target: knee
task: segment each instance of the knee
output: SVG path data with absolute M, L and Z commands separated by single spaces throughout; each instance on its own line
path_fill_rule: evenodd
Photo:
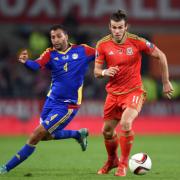
M 103 129 L 103 135 L 105 139 L 112 139 L 113 135 L 113 130 L 109 129 Z
M 44 139 L 45 141 L 46 135 L 46 131 L 42 130 L 35 130 L 30 136 L 27 142 L 29 144 L 35 145 L 40 141 Z
M 128 119 L 120 122 L 122 130 L 128 131 L 131 130 L 132 126 L 132 120 L 130 119 Z
M 53 139 L 53 137 L 49 134 L 45 135 L 41 140 L 42 141 L 48 141 Z

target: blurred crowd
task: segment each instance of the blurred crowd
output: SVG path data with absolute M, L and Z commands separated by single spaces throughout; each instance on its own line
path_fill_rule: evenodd
M 50 73 L 48 70 L 44 69 L 37 72 L 33 72 L 18 62 L 18 53 L 21 49 L 26 48 L 28 49 L 31 59 L 37 59 L 42 52 L 47 48 L 51 46 L 49 36 L 49 28 L 47 29 L 34 28 L 30 25 L 21 25 L 13 29 L 11 34 L 4 41 L 0 43 L 0 98 L 44 98 L 49 90 L 50 82 Z M 94 64 L 92 63 L 87 73 L 86 78 L 84 85 L 84 99 L 100 99 L 105 97 L 105 92 L 104 87 L 105 81 L 95 81 L 93 73 Z M 70 41 L 72 43 L 82 44 L 85 43 L 91 46 L 95 46 L 92 41 L 89 34 L 84 31 L 79 32 L 79 25 L 78 21 L 76 21 L 70 13 L 64 20 L 63 24 L 66 28 L 68 32 Z M 102 93 L 96 93 L 100 91 Z M 11 41 L 13 38 L 13 42 Z
M 3 98 L 41 98 L 45 97 L 49 89 L 50 81 L 50 73 L 49 71 L 45 69 L 35 72 L 26 68 L 23 64 L 19 63 L 17 59 L 17 54 L 13 55 L 8 51 L 10 51 L 7 45 L 0 49 L 0 97 Z M 84 85 L 84 97 L 87 99 L 99 99 L 104 98 L 105 94 L 104 86 L 105 82 L 103 81 L 99 81 L 95 80 L 93 73 L 93 67 L 94 67 L 93 63 L 92 63 L 86 75 L 86 77 Z M 31 53 L 31 57 L 39 57 Z M 28 50 L 32 53 L 33 51 Z M 99 92 L 101 93 L 96 93 Z
M 36 72 L 29 70 L 17 61 L 18 54 L 18 50 L 25 48 L 29 50 L 31 59 L 35 59 L 39 57 L 39 56 L 46 48 L 51 46 L 49 39 L 49 33 L 47 29 L 43 31 L 39 28 L 34 29 L 29 25 L 22 25 L 17 27 L 14 32 L 8 36 L 17 37 L 12 43 L 11 38 L 10 38 L 0 44 L 0 98 L 44 98 L 49 90 L 50 80 L 50 75 L 48 70 L 43 70 Z M 68 33 L 70 36 L 70 42 L 80 44 L 85 43 L 91 46 L 95 47 L 95 43 L 98 39 L 94 39 L 92 35 L 86 31 L 80 31 L 80 25 L 71 12 L 69 13 L 64 20 L 63 24 L 67 29 Z M 84 99 L 92 100 L 101 100 L 105 98 L 105 85 L 108 79 L 98 80 L 94 79 L 93 70 L 94 66 L 92 62 L 87 73 L 84 84 Z M 147 100 L 154 100 L 162 98 L 163 96 L 161 92 L 162 90 L 162 86 L 157 79 L 150 78 L 148 74 L 149 70 L 148 69 L 148 56 L 142 55 L 144 60 L 142 66 L 142 70 L 144 85 L 147 90 L 149 95 Z M 175 87 L 177 83 L 180 88 L 180 82 L 176 83 L 174 82 Z M 177 100 L 180 96 L 177 94 L 175 97 Z M 144 36 L 145 38 L 149 38 L 148 36 Z

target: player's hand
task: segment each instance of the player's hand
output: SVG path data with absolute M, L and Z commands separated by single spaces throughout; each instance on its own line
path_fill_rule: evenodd
M 28 55 L 28 51 L 26 49 L 22 51 L 21 50 L 19 57 L 18 56 L 18 61 L 22 63 L 25 63 L 29 57 Z
M 105 70 L 104 75 L 105 76 L 114 77 L 117 73 L 119 71 L 119 67 L 117 66 L 113 66 L 115 67 L 109 67 L 109 68 Z
M 166 81 L 168 82 L 163 83 L 163 92 L 166 97 L 170 99 L 172 98 L 172 95 L 174 90 L 172 85 L 170 81 Z

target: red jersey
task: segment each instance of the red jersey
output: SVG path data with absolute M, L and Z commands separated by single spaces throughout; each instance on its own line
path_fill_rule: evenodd
M 114 77 L 110 77 L 108 84 L 106 86 L 106 90 L 108 93 L 117 94 L 122 94 L 130 92 L 134 90 L 134 89 L 141 88 L 142 86 L 141 73 L 140 75 L 141 65 L 141 60 L 142 58 L 141 53 L 144 52 L 149 54 L 150 53 L 154 50 L 155 46 L 151 43 L 148 41 L 133 34 L 126 32 L 125 36 L 124 37 L 121 42 L 122 43 L 117 43 L 112 40 L 112 36 L 110 35 L 107 36 L 98 41 L 96 51 L 96 58 L 95 62 L 100 64 L 104 64 L 105 63 L 108 68 L 112 66 L 116 66 L 120 67 L 118 72 Z

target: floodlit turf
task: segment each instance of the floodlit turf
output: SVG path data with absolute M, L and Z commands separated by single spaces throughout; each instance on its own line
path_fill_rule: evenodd
M 139 152 L 144 152 L 148 153 L 152 160 L 152 170 L 146 175 L 140 176 L 134 175 L 128 171 L 127 177 L 115 177 L 114 174 L 115 170 L 113 170 L 107 175 L 96 175 L 96 171 L 101 167 L 103 163 L 106 159 L 106 156 L 102 137 L 90 137 L 89 140 L 88 150 L 86 152 L 82 152 L 79 145 L 73 140 L 65 140 L 57 141 L 41 142 L 38 146 L 35 153 L 27 160 L 25 162 L 9 173 L 5 175 L 0 175 L 0 180 L 46 180 L 88 180 L 105 179 L 109 180 L 113 179 L 136 180 L 176 180 L 180 179 L 180 135 L 175 136 L 169 136 L 138 136 L 136 137 L 133 149 L 132 154 Z M 26 139 L 25 137 L 0 137 L 0 164 L 4 163 L 15 153 L 23 146 Z

